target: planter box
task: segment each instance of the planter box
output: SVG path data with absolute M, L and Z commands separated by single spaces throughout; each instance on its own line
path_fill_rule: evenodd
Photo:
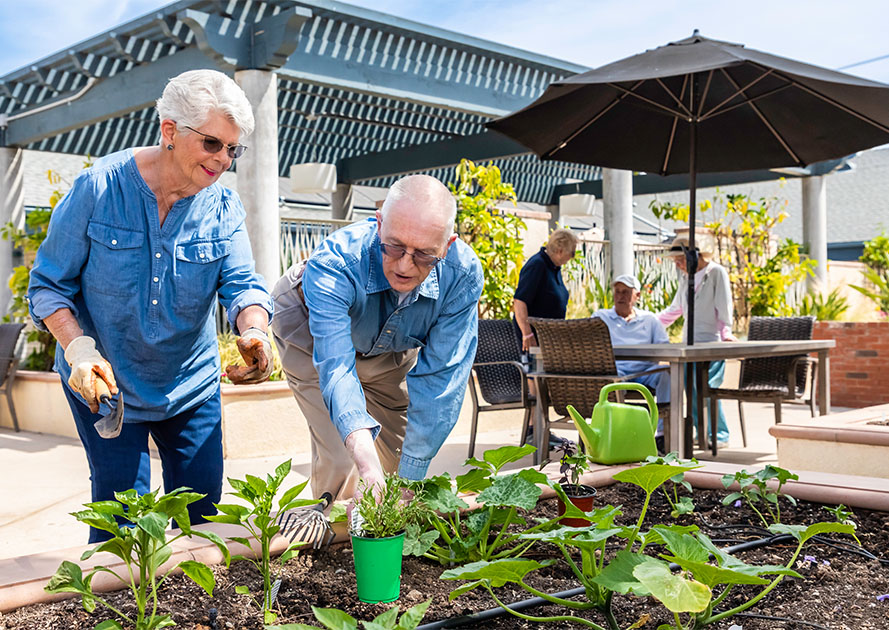
M 278 381 L 254 385 L 222 385 L 223 425 L 223 451 L 226 458 L 263 457 L 286 454 L 304 449 L 307 432 L 300 410 L 286 382 Z M 12 390 L 12 395 L 21 430 L 79 439 L 61 386 L 59 374 L 51 372 L 18 371 Z M 0 401 L 0 426 L 12 429 L 13 424 L 5 401 Z
M 889 403 L 889 321 L 871 322 L 828 322 L 817 321 L 815 325 L 813 339 L 834 339 L 837 345 L 830 353 L 831 404 L 838 406 L 859 408 Z
M 873 421 L 884 422 L 889 416 L 889 405 L 882 405 L 790 423 L 781 423 L 770 428 L 769 433 L 776 437 L 779 466 L 793 471 L 804 470 L 883 478 L 889 480 L 889 425 L 868 424 Z

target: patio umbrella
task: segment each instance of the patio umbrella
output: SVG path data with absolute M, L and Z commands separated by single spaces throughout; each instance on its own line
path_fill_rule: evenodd
M 488 127 L 521 142 L 542 158 L 669 175 L 688 172 L 690 179 L 689 251 L 687 257 L 689 279 L 698 268 L 695 249 L 696 173 L 717 172 L 805 165 L 842 156 L 889 142 L 889 85 L 745 48 L 743 45 L 707 39 L 696 32 L 692 36 L 551 84 L 540 98 L 520 111 L 488 123 Z M 687 344 L 694 344 L 694 282 L 689 282 Z

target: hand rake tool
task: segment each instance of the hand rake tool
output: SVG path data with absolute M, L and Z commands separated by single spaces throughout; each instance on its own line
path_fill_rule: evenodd
M 321 495 L 317 504 L 292 510 L 279 516 L 279 521 L 281 528 L 279 532 L 282 536 L 288 537 L 291 543 L 299 538 L 305 542 L 305 547 L 316 549 L 329 546 L 335 535 L 328 520 L 324 514 L 324 510 L 331 504 L 333 497 L 328 491 Z

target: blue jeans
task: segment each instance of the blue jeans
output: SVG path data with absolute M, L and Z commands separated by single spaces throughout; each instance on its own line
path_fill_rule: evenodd
M 723 383 L 725 372 L 725 361 L 715 361 L 710 363 L 708 378 L 708 383 L 711 388 L 718 388 Z M 729 438 L 729 431 L 721 403 L 721 401 L 717 401 L 717 442 L 727 442 Z M 695 420 L 695 427 L 697 427 L 697 398 L 695 391 L 694 384 L 692 384 L 693 399 L 692 406 L 692 413 Z M 706 428 L 708 439 L 710 436 L 710 426 L 708 421 Z M 709 405 L 709 399 L 704 399 L 705 406 Z
M 91 473 L 92 501 L 114 500 L 114 493 L 135 488 L 140 495 L 151 491 L 148 439 L 150 434 L 157 446 L 162 464 L 165 493 L 184 486 L 207 496 L 187 506 L 191 524 L 207 521 L 203 516 L 217 513 L 213 503 L 219 503 L 221 496 L 223 465 L 221 415 L 221 398 L 219 389 L 204 403 L 165 420 L 157 421 L 124 423 L 119 437 L 108 440 L 100 437 L 93 425 L 102 416 L 90 412 L 89 408 L 63 384 L 64 391 L 75 420 L 75 424 L 86 453 Z M 110 539 L 111 534 L 90 527 L 89 543 Z

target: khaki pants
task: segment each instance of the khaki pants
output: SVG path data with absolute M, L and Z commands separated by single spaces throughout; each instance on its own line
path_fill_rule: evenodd
M 313 340 L 309 330 L 307 309 L 300 293 L 303 267 L 301 263 L 291 267 L 276 284 L 272 293 L 275 304 L 275 312 L 271 328 L 289 385 L 308 424 L 311 438 L 311 489 L 316 498 L 327 490 L 337 500 L 353 498 L 358 482 L 358 473 L 329 414 L 321 393 L 318 374 L 312 362 Z M 393 352 L 367 357 L 356 355 L 356 369 L 365 395 L 368 413 L 382 426 L 374 444 L 385 472 L 397 472 L 407 421 L 408 396 L 405 378 L 416 362 L 417 350 Z

